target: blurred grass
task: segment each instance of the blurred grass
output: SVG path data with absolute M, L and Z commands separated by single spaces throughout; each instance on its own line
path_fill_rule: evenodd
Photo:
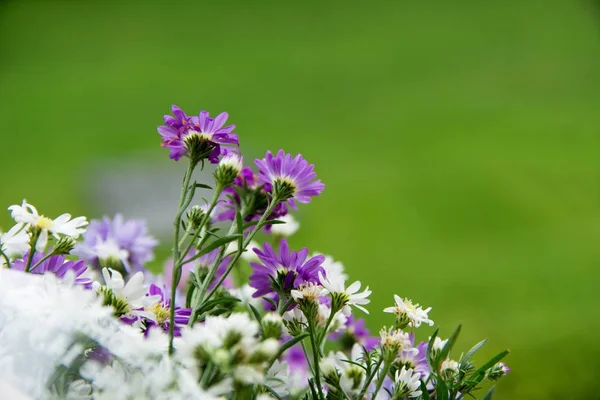
M 186 5 L 134 3 L 6 1 L 0 4 L 0 170 L 3 177 L 0 204 L 15 204 L 25 197 L 49 215 L 87 213 L 81 190 L 87 163 L 94 158 L 149 152 L 161 163 L 170 163 L 154 129 L 173 102 L 188 110 L 229 111 L 248 159 L 278 147 L 305 154 L 328 187 L 322 196 L 298 212 L 305 230 L 291 242 L 331 254 L 345 263 L 353 276 L 375 289 L 369 325 L 374 328 L 387 321 L 380 311 L 396 292 L 433 307 L 432 316 L 446 336 L 460 320 L 464 323 L 463 349 L 484 337 L 491 338 L 484 356 L 508 346 L 513 352 L 507 360 L 514 372 L 499 386 L 498 399 L 598 398 L 600 365 L 598 283 L 600 276 L 600 138 L 599 11 L 593 1 L 544 1 L 494 2 L 311 2 L 293 3 L 206 2 Z M 0 214 L 0 226 L 9 224 L 8 213 Z

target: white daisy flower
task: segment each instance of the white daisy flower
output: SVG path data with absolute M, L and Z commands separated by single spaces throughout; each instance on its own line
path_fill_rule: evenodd
M 331 274 L 325 277 L 320 270 L 319 273 L 319 278 L 321 283 L 327 292 L 331 294 L 333 299 L 336 295 L 342 294 L 344 298 L 342 312 L 348 317 L 351 313 L 350 306 L 353 306 L 368 314 L 369 313 L 362 305 L 370 304 L 370 300 L 366 298 L 372 293 L 368 287 L 362 292 L 359 292 L 361 285 L 361 281 L 356 281 L 346 288 L 345 287 L 345 279 L 343 274 Z
M 287 237 L 291 236 L 297 232 L 300 226 L 299 222 L 290 214 L 284 216 L 277 219 L 285 223 L 282 224 L 273 224 L 271 228 L 272 234 L 280 236 Z
M 428 318 L 428 312 L 431 311 L 431 307 L 424 310 L 422 308 L 419 304 L 414 304 L 408 298 L 402 299 L 398 295 L 394 295 L 396 305 L 393 307 L 384 308 L 384 312 L 389 313 L 394 313 L 400 319 L 404 320 L 410 327 L 419 327 L 423 322 L 431 326 L 435 323 Z
M 404 366 L 400 371 L 396 371 L 395 378 L 394 394 L 398 398 L 413 397 L 411 398 L 419 397 L 422 393 L 420 389 L 420 380 L 421 374 L 415 372 L 411 369 L 406 369 Z
M 39 214 L 36 208 L 32 205 L 23 200 L 22 206 L 14 205 L 7 208 L 11 211 L 12 218 L 22 227 L 29 226 L 40 231 L 36 246 L 36 250 L 42 252 L 46 248 L 49 233 L 58 239 L 62 235 L 68 236 L 77 239 L 81 234 L 85 232 L 85 227 L 89 223 L 85 217 L 78 217 L 71 220 L 71 215 L 66 213 L 61 215 L 54 220 Z
M 457 361 L 449 359 L 445 359 L 442 363 L 440 368 L 442 372 L 449 371 L 454 373 L 458 373 L 459 371 L 459 365 Z
M 105 283 L 104 287 L 97 281 L 92 284 L 93 288 L 104 295 L 110 295 L 114 297 L 114 304 L 109 304 L 114 307 L 118 313 L 131 316 L 143 316 L 152 319 L 154 314 L 142 310 L 157 304 L 161 299 L 160 295 L 146 296 L 148 290 L 148 286 L 144 284 L 144 276 L 141 271 L 134 274 L 126 284 L 120 272 L 112 269 L 103 268 L 102 273 Z
M 291 294 L 293 299 L 297 302 L 304 300 L 312 302 L 317 302 L 319 298 L 326 293 L 323 288 L 323 287 L 317 284 L 311 282 L 301 286 L 295 290 L 291 290 Z
M 7 233 L 0 233 L 0 248 L 9 259 L 22 257 L 29 249 L 29 243 L 30 239 L 29 235 L 22 225 L 14 225 Z M 0 257 L 0 267 L 4 266 L 5 261 L 4 257 Z

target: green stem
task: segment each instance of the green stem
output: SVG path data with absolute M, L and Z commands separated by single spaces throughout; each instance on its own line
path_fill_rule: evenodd
M 363 399 L 365 396 L 369 386 L 374 378 L 381 365 L 383 361 L 383 358 L 380 358 L 373 372 L 370 376 L 365 382 L 361 391 L 358 397 L 358 399 Z
M 319 361 L 319 355 L 320 351 L 317 345 L 315 337 L 315 329 L 312 319 L 307 318 L 308 322 L 312 352 L 313 350 L 314 375 L 319 394 L 320 398 L 323 399 L 324 397 L 322 390 Z
M 221 185 L 218 185 L 215 191 L 214 195 L 207 212 L 204 216 L 200 224 L 197 228 L 185 251 L 182 253 L 184 258 L 187 255 L 194 243 L 197 239 L 201 233 L 202 229 L 207 223 L 210 219 L 210 216 L 216 205 L 223 188 Z M 182 261 L 181 265 L 182 267 L 184 263 Z M 205 235 L 206 238 L 209 235 Z
M 31 237 L 30 247 L 27 264 L 26 265 L 25 272 L 30 272 L 31 264 L 32 266 L 33 256 L 36 250 L 35 249 L 37 242 L 39 238 L 39 230 L 38 232 L 32 233 L 32 239 Z
M 180 257 L 179 246 L 179 237 L 181 222 L 181 218 L 185 210 L 185 205 L 186 199 L 189 189 L 189 183 L 195 166 L 194 162 L 190 162 L 184 178 L 178 209 L 174 222 L 173 253 L 173 264 L 171 294 L 169 332 L 169 354 L 173 354 L 174 350 L 173 344 L 174 338 L 175 316 L 175 299 L 177 286 L 179 282 L 180 272 L 181 267 L 179 257 Z
M 9 258 L 4 251 L 3 251 L 0 246 L 0 257 L 1 255 L 3 259 L 4 258 L 5 261 L 8 269 L 10 269 L 12 266 Z
M 269 204 L 263 215 L 244 241 L 241 247 L 234 256 L 224 274 L 222 275 L 217 283 L 202 302 L 208 301 L 216 292 L 231 271 L 233 267 L 256 234 L 262 227 L 262 225 L 271 214 L 274 208 L 279 202 L 278 198 L 274 198 Z M 221 262 L 226 249 L 223 247 L 205 282 L 205 286 L 208 286 L 208 282 L 212 280 L 220 263 Z M 235 224 L 233 224 L 229 234 L 232 234 Z
M 41 264 L 46 260 L 54 255 L 53 252 L 50 252 L 41 259 L 35 264 L 31 267 L 30 272 L 32 272 Z
M 384 368 L 383 366 L 382 372 L 379 377 L 378 380 L 375 391 L 372 394 L 372 399 L 375 399 L 382 386 L 386 376 L 389 370 L 391 363 L 386 360 L 384 363 Z

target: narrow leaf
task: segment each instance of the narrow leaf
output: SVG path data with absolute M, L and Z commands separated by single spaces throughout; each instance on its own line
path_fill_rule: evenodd
M 437 384 L 436 385 L 436 400 L 447 400 L 449 399 L 449 395 L 448 390 L 446 383 L 442 380 L 438 380 Z
M 491 400 L 493 396 L 495 390 L 495 386 L 494 386 L 490 388 L 490 389 L 483 398 L 482 400 Z
M 493 357 L 486 363 L 484 364 L 477 370 L 471 375 L 473 376 L 479 374 L 483 374 L 485 371 L 493 366 L 498 362 L 502 360 L 505 356 L 509 354 L 511 352 L 508 350 L 504 350 Z
M 208 185 L 200 183 L 195 182 L 194 185 L 195 188 L 199 188 L 212 190 L 212 187 Z
M 445 345 L 438 356 L 435 365 L 437 371 L 438 367 L 441 363 L 441 362 L 447 358 L 457 339 L 460 333 L 461 329 L 461 324 L 459 324 L 453 332 Z
M 422 394 L 421 393 L 422 400 L 430 400 L 430 395 L 426 385 L 425 382 L 424 383 L 422 379 L 420 382 L 420 387 Z
M 197 257 L 199 257 L 212 251 L 213 250 L 231 242 L 237 239 L 241 235 L 237 234 L 233 234 L 228 236 L 222 237 L 210 243 L 205 247 L 198 252 L 196 256 Z
M 248 305 L 252 312 L 255 318 L 260 325 L 262 318 L 259 312 L 252 304 L 248 304 Z
M 303 340 L 305 338 L 309 336 L 309 333 L 303 333 L 303 334 L 296 336 L 285 343 L 280 347 L 277 354 L 273 357 L 273 361 L 279 359 L 284 352 L 291 347 L 296 344 Z
M 434 343 L 439 331 L 439 327 L 435 329 L 435 330 L 430 338 L 427 349 L 427 359 L 429 366 L 432 371 L 435 371 L 434 365 L 433 354 L 432 356 L 433 348 L 433 343 Z
M 462 359 L 464 361 L 468 361 L 487 341 L 487 339 L 485 339 L 478 343 L 469 350 Z

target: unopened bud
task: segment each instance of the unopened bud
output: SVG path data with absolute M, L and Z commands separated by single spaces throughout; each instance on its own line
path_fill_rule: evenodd
M 214 174 L 217 183 L 223 187 L 227 187 L 231 186 L 235 179 L 240 173 L 243 167 L 243 162 L 241 157 L 237 153 L 230 152 L 224 156 L 220 161 Z
M 66 255 L 70 253 L 73 249 L 76 243 L 75 239 L 72 238 L 67 236 L 62 236 L 64 237 L 61 237 L 52 250 L 52 254 L 55 255 Z
M 261 321 L 262 333 L 263 338 L 267 338 L 280 339 L 282 333 L 283 327 L 283 321 L 281 316 L 277 313 L 272 312 L 267 314 L 263 317 Z

